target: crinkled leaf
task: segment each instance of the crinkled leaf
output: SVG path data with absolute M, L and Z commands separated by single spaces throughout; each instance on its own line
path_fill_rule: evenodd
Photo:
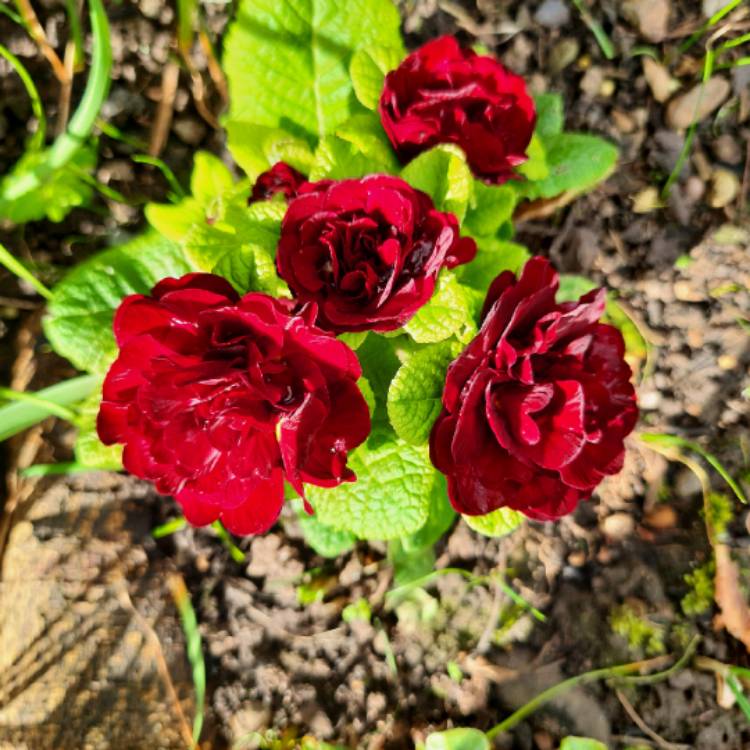
M 536 182 L 515 183 L 519 194 L 531 200 L 539 198 L 552 198 L 566 192 L 578 193 L 590 188 L 610 174 L 616 164 L 618 152 L 614 145 L 596 136 L 577 133 L 560 133 L 543 139 L 549 173 L 547 177 Z
M 460 148 L 452 145 L 439 145 L 421 154 L 411 161 L 402 171 L 402 177 L 414 187 L 425 192 L 432 197 L 434 203 L 439 210 L 453 213 L 462 222 L 472 197 L 473 179 L 471 171 Z
M 482 293 L 482 301 L 490 284 L 502 271 L 509 270 L 517 273 L 530 256 L 528 250 L 523 246 L 513 242 L 505 241 L 492 237 L 477 237 L 477 255 L 472 262 L 458 268 L 457 273 L 461 283 Z
M 258 125 L 246 121 L 230 120 L 226 125 L 228 147 L 238 165 L 254 180 L 257 176 L 279 161 L 285 162 L 305 175 L 309 174 L 314 160 L 313 150 L 307 140 L 281 129 Z
M 400 167 L 393 151 L 378 120 L 369 114 L 356 115 L 336 129 L 335 134 L 323 138 L 319 143 L 309 175 L 309 180 L 358 178 L 373 173 L 397 174 Z
M 534 96 L 537 117 L 535 131 L 542 139 L 562 132 L 564 121 L 564 112 L 562 96 L 556 93 L 543 93 Z
M 380 423 L 387 423 L 388 418 L 387 413 L 386 398 L 390 384 L 400 366 L 400 362 L 395 352 L 396 340 L 376 333 L 371 332 L 357 350 L 357 356 L 362 367 L 363 373 L 372 389 L 375 399 L 375 408 L 373 414 L 373 424 Z
M 456 728 L 441 732 L 433 733 L 426 738 L 425 746 L 425 750 L 490 750 L 491 745 L 485 734 L 479 730 L 471 728 Z
M 475 531 L 485 536 L 492 537 L 499 537 L 507 535 L 516 529 L 525 519 L 524 515 L 518 512 L 508 508 L 500 508 L 485 515 L 477 516 L 462 515 L 464 521 Z
M 101 384 L 96 389 L 81 405 L 79 411 L 78 433 L 76 438 L 75 449 L 76 461 L 83 466 L 105 470 L 119 470 L 122 466 L 122 445 L 105 446 L 99 439 L 96 428 L 96 420 L 101 401 Z
M 376 406 L 376 397 L 366 377 L 362 376 L 358 379 L 357 384 L 367 404 L 370 413 L 371 419 L 374 417 Z
M 569 736 L 562 740 L 559 750 L 607 750 L 607 746 L 603 743 L 597 740 L 589 738 Z
M 511 185 L 491 186 L 474 179 L 472 199 L 464 220 L 464 225 L 467 231 L 474 236 L 488 236 L 495 235 L 505 223 L 511 220 L 516 201 L 516 192 Z
M 263 247 L 253 244 L 247 244 L 230 250 L 224 253 L 213 268 L 211 272 L 226 278 L 241 295 L 251 291 L 258 291 L 277 297 L 291 297 L 287 284 L 277 274 L 273 256 Z
M 453 274 L 443 271 L 434 294 L 428 303 L 424 305 L 404 327 L 407 333 L 418 343 L 437 343 L 455 335 L 461 341 L 467 340 L 476 333 L 476 326 L 473 317 L 472 303 L 469 295 Z
M 359 332 L 347 332 L 339 335 L 339 339 L 345 343 L 353 350 L 357 350 L 364 342 L 369 332 L 367 331 L 363 331 Z
M 400 17 L 394 4 L 388 0 L 351 0 L 344 5 L 336 0 L 242 0 L 225 42 L 223 64 L 228 80 L 231 104 L 228 121 L 240 121 L 284 130 L 307 139 L 312 145 L 319 138 L 332 133 L 360 107 L 354 95 L 349 69 L 353 54 L 358 48 L 380 46 L 401 47 Z
M 350 74 L 355 93 L 360 103 L 368 109 L 376 110 L 383 90 L 385 75 L 397 67 L 404 55 L 403 46 L 388 47 L 382 46 L 369 46 L 358 50 L 354 53 L 350 66 Z
M 528 159 L 516 168 L 517 172 L 531 181 L 537 181 L 545 179 L 549 174 L 549 168 L 547 164 L 546 151 L 541 139 L 537 133 L 534 133 L 526 151 Z
M 13 196 L 16 182 L 46 157 L 46 152 L 27 151 L 0 182 L 0 219 L 6 219 L 18 224 L 46 218 L 54 222 L 60 222 L 72 209 L 86 205 L 91 201 L 94 191 L 91 183 L 94 179 L 92 175 L 97 161 L 97 153 L 95 145 L 87 144 L 81 146 L 70 161 L 64 166 L 58 169 L 37 188 L 18 197 Z
M 595 282 L 585 277 L 571 274 L 564 274 L 560 276 L 559 288 L 555 298 L 559 302 L 577 301 L 580 297 L 598 286 Z
M 193 169 L 190 182 L 191 192 L 194 198 L 204 205 L 209 205 L 218 196 L 226 195 L 234 189 L 234 181 L 231 173 L 227 166 L 215 155 L 205 151 L 200 151 L 195 154 Z
M 307 543 L 315 552 L 324 557 L 333 558 L 346 552 L 353 547 L 356 542 L 356 536 L 346 531 L 339 531 L 321 522 L 316 513 L 311 515 L 305 511 L 301 500 L 294 500 L 292 503 L 296 513 L 300 527 Z
M 351 532 L 361 539 L 386 540 L 410 534 L 423 526 L 427 518 L 431 491 L 435 473 L 426 448 L 413 446 L 386 434 L 372 434 L 368 441 L 349 454 L 349 466 L 357 474 L 357 481 L 326 489 L 307 486 L 307 497 L 322 522 L 337 529 Z
M 156 282 L 166 277 L 178 277 L 196 269 L 188 263 L 179 245 L 150 231 L 125 244 L 103 251 L 75 267 L 53 290 L 53 296 L 48 306 L 48 314 L 44 321 L 44 331 L 55 351 L 70 360 L 79 370 L 104 373 L 116 354 L 116 347 L 112 330 L 112 321 L 115 309 L 127 294 L 148 294 Z
M 409 357 L 401 367 L 392 381 L 388 390 L 387 405 L 389 419 L 397 435 L 407 442 L 417 445 L 427 442 L 432 426 L 440 411 L 447 367 L 460 351 L 460 346 L 456 341 L 440 343 L 422 348 Z
M 401 543 L 404 550 L 409 551 L 431 546 L 435 544 L 451 526 L 457 515 L 448 498 L 445 476 L 436 472 L 431 493 L 427 519 L 422 527 L 414 533 L 401 539 Z

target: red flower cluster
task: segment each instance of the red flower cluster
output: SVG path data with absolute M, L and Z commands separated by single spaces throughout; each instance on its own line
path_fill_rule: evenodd
M 461 48 L 453 36 L 444 36 L 426 44 L 407 57 L 398 68 L 387 75 L 379 106 L 383 127 L 400 158 L 405 161 L 439 143 L 455 143 L 461 147 L 474 174 L 488 183 L 501 184 L 514 176 L 514 167 L 526 160 L 525 152 L 535 127 L 535 107 L 522 78 L 508 71 L 492 57 L 478 55 L 471 50 Z
M 280 161 L 258 176 L 253 186 L 248 204 L 269 199 L 280 193 L 288 200 L 295 196 L 301 185 L 306 181 L 306 177 L 288 164 Z
M 124 443 L 123 464 L 130 473 L 152 481 L 161 493 L 173 495 L 182 506 L 187 520 L 198 526 L 220 519 L 229 530 L 238 534 L 262 533 L 276 521 L 282 505 L 284 477 L 301 493 L 302 481 L 327 488 L 356 478 L 346 465 L 347 453 L 365 440 L 370 430 L 369 409 L 356 383 L 362 372 L 355 354 L 344 344 L 313 325 L 316 309 L 309 305 L 294 315 L 291 302 L 252 292 L 240 298 L 224 279 L 208 274 L 190 274 L 179 279 L 168 278 L 156 284 L 150 296 L 132 295 L 124 299 L 115 316 L 114 329 L 120 352 L 105 379 L 97 427 L 104 444 Z
M 509 271 L 498 276 L 488 290 L 480 333 L 449 367 L 443 397 L 443 410 L 431 433 L 431 455 L 435 466 L 447 476 L 451 502 L 460 513 L 480 516 L 503 506 L 518 510 L 535 519 L 550 520 L 570 512 L 605 477 L 621 470 L 624 454 L 623 442 L 637 421 L 637 410 L 630 369 L 623 359 L 625 345 L 618 329 L 598 322 L 605 308 L 605 290 L 591 291 L 576 302 L 555 304 L 559 276 L 545 259 L 535 258 L 527 263 L 519 280 Z
M 436 210 L 430 197 L 396 176 L 373 175 L 360 179 L 307 183 L 300 188 L 298 195 L 290 204 L 283 220 L 277 256 L 277 270 L 299 301 L 318 303 L 318 325 L 333 332 L 374 330 L 389 331 L 403 326 L 432 296 L 440 269 L 471 261 L 477 251 L 474 239 L 460 237 L 457 219 L 453 215 Z

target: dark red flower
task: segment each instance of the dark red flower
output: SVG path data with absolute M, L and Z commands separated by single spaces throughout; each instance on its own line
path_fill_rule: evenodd
M 440 269 L 468 262 L 476 253 L 475 240 L 460 237 L 457 219 L 453 215 L 436 210 L 430 197 L 396 176 L 372 175 L 361 179 L 307 183 L 290 203 L 282 224 L 277 256 L 277 270 L 299 301 L 318 303 L 318 325 L 333 332 L 373 330 L 387 331 L 402 327 L 432 296 Z
M 253 186 L 248 204 L 260 201 L 268 200 L 281 193 L 287 201 L 295 196 L 299 188 L 306 180 L 305 176 L 289 165 L 284 162 L 277 162 L 268 170 L 259 175 Z
M 488 183 L 501 184 L 514 176 L 514 167 L 527 160 L 525 152 L 531 138 L 536 120 L 534 102 L 527 92 L 523 78 L 510 72 L 492 57 L 478 55 L 471 50 L 461 48 L 453 36 L 444 36 L 426 44 L 407 57 L 398 68 L 387 75 L 379 106 L 382 124 L 399 157 L 405 162 L 438 143 L 455 143 L 461 147 L 474 174 Z
M 104 444 L 124 443 L 123 464 L 130 473 L 153 482 L 160 493 L 174 495 L 191 524 L 203 525 L 220 519 L 229 530 L 240 535 L 264 532 L 275 522 L 282 506 L 284 477 L 301 493 L 302 481 L 327 488 L 356 478 L 346 465 L 347 452 L 364 441 L 370 430 L 369 410 L 356 382 L 362 372 L 355 354 L 342 342 L 313 326 L 314 306 L 292 315 L 292 303 L 253 292 L 240 298 L 224 278 L 208 274 L 190 274 L 178 279 L 168 278 L 156 284 L 150 296 L 128 295 L 115 314 L 114 329 L 120 352 L 105 378 L 97 428 Z
M 479 334 L 449 367 L 443 397 L 443 411 L 433 427 L 430 444 L 433 464 L 448 477 L 450 500 L 459 513 L 481 515 L 506 506 L 535 519 L 550 521 L 572 511 L 580 500 L 587 497 L 602 479 L 621 470 L 624 456 L 624 439 L 634 427 L 638 415 L 630 367 L 624 362 L 624 341 L 617 328 L 598 322 L 605 309 L 605 292 L 601 289 L 587 293 L 578 302 L 554 303 L 559 278 L 547 260 L 536 257 L 527 263 L 518 281 L 513 273 L 505 271 L 490 286 Z

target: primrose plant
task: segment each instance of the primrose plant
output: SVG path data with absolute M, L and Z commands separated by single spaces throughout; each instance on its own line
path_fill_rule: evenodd
M 593 186 L 613 169 L 617 153 L 612 145 L 592 135 L 564 132 L 561 97 L 553 93 L 531 96 L 523 80 L 492 57 L 461 47 L 454 37 L 441 37 L 406 55 L 395 7 L 387 0 L 341 3 L 243 0 L 223 46 L 231 103 L 225 122 L 233 169 L 211 154 L 196 153 L 190 196 L 175 204 L 147 206 L 148 231 L 128 243 L 105 250 L 75 268 L 53 291 L 44 328 L 53 348 L 97 381 L 81 412 L 76 458 L 83 467 L 124 468 L 175 499 L 189 522 L 199 526 L 219 521 L 236 535 L 263 533 L 276 522 L 285 499 L 293 499 L 306 537 L 320 554 L 337 555 L 358 539 L 395 540 L 407 551 L 429 547 L 460 513 L 471 527 L 487 535 L 508 533 L 525 516 L 546 521 L 570 512 L 623 463 L 623 440 L 636 424 L 637 408 L 621 331 L 604 321 L 606 293 L 586 286 L 584 295 L 556 294 L 561 281 L 549 262 L 512 241 L 514 212 L 554 199 L 556 205 Z

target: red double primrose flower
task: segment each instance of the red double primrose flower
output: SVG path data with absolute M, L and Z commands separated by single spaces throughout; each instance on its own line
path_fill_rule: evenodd
M 277 255 L 277 270 L 300 302 L 315 302 L 318 307 L 318 325 L 332 332 L 389 331 L 401 327 L 432 297 L 440 270 L 470 261 L 477 251 L 473 238 L 460 237 L 458 221 L 453 214 L 438 211 L 427 194 L 413 188 L 401 178 L 377 174 L 358 179 L 304 183 L 290 203 L 282 223 Z
M 158 283 L 149 295 L 131 295 L 122 302 L 115 315 L 114 330 L 120 352 L 105 378 L 97 428 L 104 444 L 124 443 L 123 464 L 130 473 L 153 482 L 159 492 L 175 496 L 190 523 L 200 526 L 220 519 L 229 530 L 239 535 L 262 533 L 276 521 L 283 502 L 285 477 L 301 495 L 304 482 L 328 488 L 356 478 L 346 464 L 348 452 L 364 441 L 370 432 L 369 409 L 356 383 L 361 374 L 360 362 L 350 348 L 313 324 L 317 312 L 313 304 L 295 310 L 295 303 L 252 292 L 241 298 L 224 278 L 209 274 L 189 274 L 179 279 L 169 278 Z
M 528 94 L 523 78 L 509 71 L 495 59 L 461 48 L 454 36 L 444 36 L 427 43 L 408 56 L 397 68 L 387 74 L 379 105 L 382 125 L 400 159 L 406 161 L 439 143 L 454 143 L 461 147 L 475 176 L 491 184 L 501 184 L 514 176 L 514 168 L 526 160 L 526 151 L 533 133 L 536 119 L 534 101 Z
M 630 368 L 624 360 L 624 338 L 616 328 L 599 322 L 605 307 L 605 292 L 601 289 L 590 292 L 575 302 L 555 303 L 559 277 L 547 260 L 539 257 L 529 260 L 518 280 L 512 272 L 504 272 L 491 284 L 484 307 L 482 325 L 478 335 L 448 369 L 442 401 L 444 407 L 431 432 L 430 447 L 433 464 L 447 476 L 450 499 L 457 511 L 470 515 L 482 515 L 506 506 L 539 520 L 553 520 L 572 511 L 605 476 L 617 473 L 624 463 L 624 439 L 636 425 L 638 413 Z
M 305 176 L 285 162 L 279 161 L 257 177 L 252 189 L 248 204 L 271 199 L 278 194 L 282 194 L 287 201 L 296 196 L 298 189 L 308 180 Z

